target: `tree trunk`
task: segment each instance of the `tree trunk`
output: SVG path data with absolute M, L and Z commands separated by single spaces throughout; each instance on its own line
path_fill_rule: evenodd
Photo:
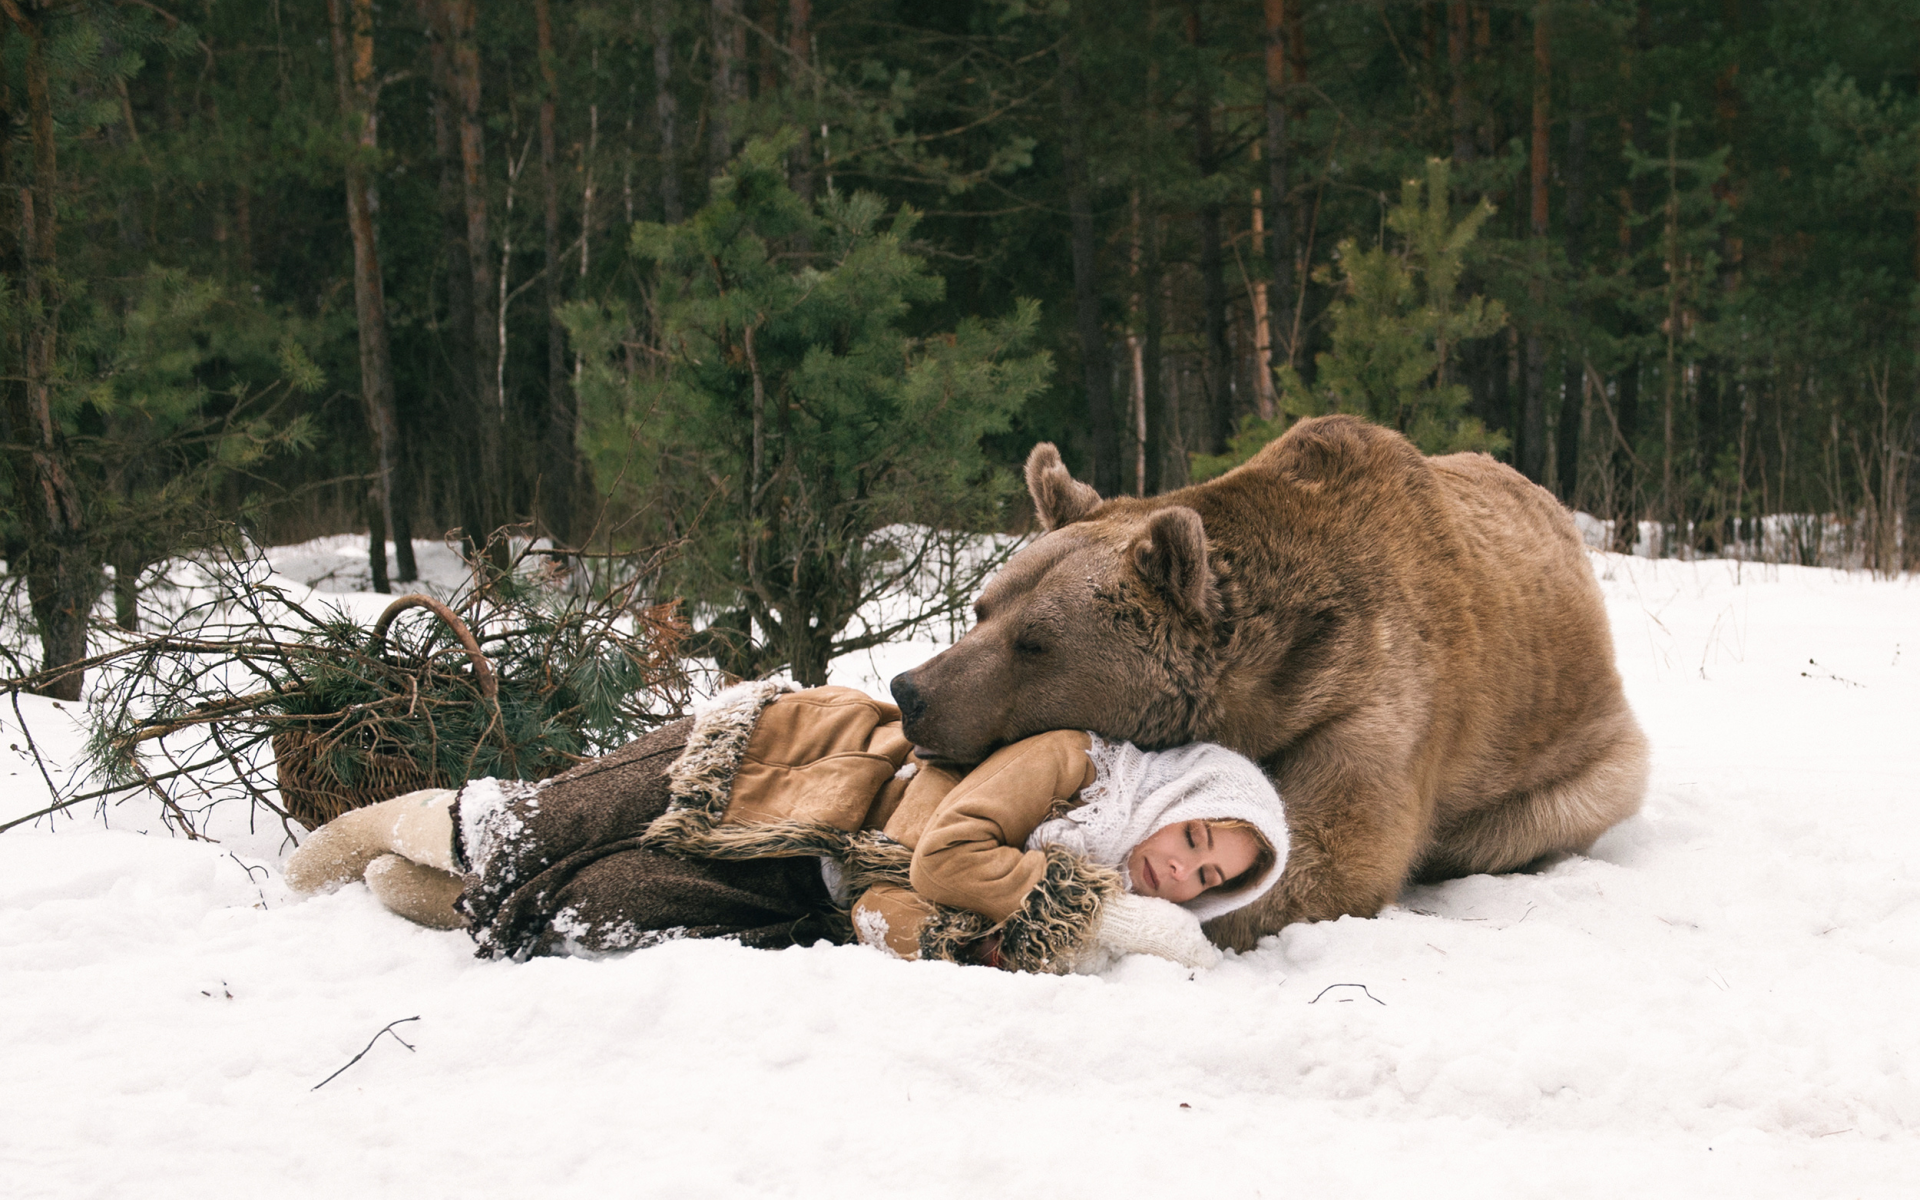
M 677 225 L 683 218 L 675 154 L 675 142 L 677 106 L 671 85 L 672 40 L 671 23 L 672 0 L 652 0 L 653 57 L 656 92 L 655 108 L 660 140 L 660 189 L 663 222 Z
M 377 484 L 366 497 L 365 514 L 369 532 L 369 558 L 371 587 L 374 592 L 385 594 L 391 592 L 391 583 L 388 575 L 385 549 L 387 533 L 383 509 L 384 498 Z
M 1528 287 L 1531 313 L 1526 342 L 1526 376 L 1516 457 L 1520 471 L 1536 483 L 1545 483 L 1546 447 L 1545 349 L 1542 334 L 1547 264 L 1549 116 L 1550 84 L 1550 50 L 1547 0 L 1536 3 L 1533 36 L 1534 71 L 1530 160 L 1530 225 L 1533 265 Z
M 790 156 L 789 177 L 790 186 L 802 199 L 810 202 L 813 198 L 813 173 L 810 155 L 810 131 L 807 117 L 812 110 L 798 99 L 802 91 L 812 94 L 811 0 L 788 0 L 788 77 L 795 104 L 801 109 L 802 118 L 794 121 L 799 135 Z
M 1147 495 L 1149 441 L 1143 331 L 1142 229 L 1140 192 L 1137 186 L 1130 195 L 1128 326 L 1127 342 L 1130 372 L 1128 418 L 1131 495 L 1142 496 Z
M 752 95 L 763 100 L 771 100 L 778 91 L 778 76 L 775 55 L 779 0 L 753 0 L 751 13 L 744 17 L 740 49 L 744 55 L 746 44 L 746 30 L 750 25 L 758 35 L 756 57 L 756 78 Z M 747 90 L 744 78 L 741 84 L 743 98 Z
M 458 137 L 462 172 L 462 204 L 474 304 L 474 334 L 484 426 L 497 429 L 504 401 L 496 381 L 497 352 L 488 301 L 494 290 L 490 261 L 490 245 L 479 54 L 475 38 L 476 0 L 444 0 L 449 40 L 450 81 L 457 101 Z
M 1211 198 L 1199 206 L 1200 269 L 1204 331 L 1204 365 L 1201 377 L 1208 411 L 1207 452 L 1217 454 L 1223 452 L 1233 427 L 1233 402 L 1229 376 L 1231 363 L 1226 324 L 1226 293 L 1221 235 L 1222 205 Z M 1206 44 L 1197 2 L 1188 4 L 1187 33 L 1197 61 L 1192 112 L 1195 169 L 1202 180 L 1210 179 L 1219 168 L 1212 124 L 1212 94 L 1204 79 L 1204 67 L 1199 60 Z
M 85 658 L 88 616 L 101 587 L 101 576 L 68 443 L 53 413 L 52 381 L 57 353 L 58 319 L 63 297 L 57 257 L 57 159 L 44 21 L 31 22 L 16 13 L 13 20 L 29 42 L 25 60 L 27 122 L 33 167 L 30 186 L 9 188 L 10 198 L 18 205 L 17 222 L 21 270 L 8 272 L 19 281 L 24 313 L 18 372 L 9 371 L 6 392 L 14 484 L 25 541 L 25 564 L 30 608 L 40 633 L 42 671 L 62 667 Z M 68 701 L 81 699 L 84 674 L 76 670 L 41 687 L 41 694 Z
M 1287 365 L 1293 365 L 1293 308 L 1295 295 L 1293 227 L 1290 218 L 1290 196 L 1286 58 L 1288 17 L 1286 0 L 1265 0 L 1265 155 L 1268 163 L 1266 217 L 1269 234 L 1268 251 L 1273 283 L 1268 306 L 1270 317 L 1268 341 L 1270 358 L 1276 343 L 1284 343 Z
M 729 163 L 732 153 L 730 110 L 736 100 L 737 83 L 741 78 L 739 37 L 741 33 L 739 0 L 710 0 L 710 39 L 712 63 L 709 99 L 707 162 L 707 176 L 711 179 L 721 174 Z
M 1638 493 L 1640 486 L 1633 448 L 1636 444 L 1639 419 L 1640 361 L 1635 357 L 1617 379 L 1618 400 L 1616 413 L 1619 435 L 1612 453 L 1614 505 L 1611 516 L 1615 523 L 1613 548 L 1619 553 L 1631 553 L 1638 536 L 1637 526 L 1639 517 Z
M 1666 314 L 1664 326 L 1665 361 L 1663 370 L 1661 487 L 1659 509 L 1660 521 L 1678 523 L 1679 515 L 1674 486 L 1674 431 L 1678 365 L 1677 346 L 1681 325 L 1682 284 L 1679 239 L 1679 195 L 1677 185 L 1677 148 L 1678 122 L 1673 122 L 1668 127 L 1667 163 L 1667 195 L 1663 228 L 1663 259 L 1666 265 Z M 1661 554 L 1668 554 L 1668 538 L 1663 536 Z
M 830 663 L 831 635 L 825 620 L 812 627 L 804 615 L 792 611 L 784 613 L 782 624 L 788 632 L 783 648 L 788 652 L 788 667 L 795 682 L 804 688 L 824 687 L 827 683 Z
M 1060 52 L 1062 113 L 1065 127 L 1064 160 L 1070 219 L 1076 323 L 1087 403 L 1089 448 L 1093 462 L 1093 484 L 1103 497 L 1117 495 L 1121 486 L 1121 457 L 1112 401 L 1112 368 L 1100 315 L 1095 241 L 1085 157 L 1079 64 L 1070 33 Z
M 1903 525 L 1903 562 L 1908 570 L 1920 569 L 1920 486 L 1914 479 L 1912 454 L 1920 451 L 1920 329 L 1915 329 L 1912 352 L 1911 383 L 1914 393 L 1914 404 L 1908 420 L 1906 439 L 1906 498 Z M 1915 253 L 1914 266 L 1916 287 L 1920 287 L 1920 174 L 1915 178 Z
M 475 0 L 423 0 L 443 55 L 436 65 L 441 75 L 450 136 L 458 151 L 460 172 L 457 193 L 460 233 L 467 269 L 464 288 L 471 346 L 466 347 L 472 372 L 471 405 L 466 429 L 467 453 L 460 483 L 463 535 L 471 552 L 479 553 L 502 520 L 502 507 L 495 499 L 502 491 L 500 446 L 504 401 L 497 381 L 497 337 L 492 309 L 493 281 L 490 259 L 478 49 L 474 38 Z
M 544 216 L 544 293 L 547 321 L 547 412 L 544 424 L 546 455 L 539 488 L 546 528 L 557 545 L 572 544 L 573 484 L 576 472 L 574 446 L 575 418 L 565 353 L 565 334 L 557 313 L 562 302 L 559 191 L 555 129 L 555 114 L 558 84 L 549 0 L 534 0 L 542 84 L 539 118 Z M 583 244 L 589 228 L 590 213 L 582 209 Z
M 591 488 L 591 477 L 584 458 L 579 451 L 583 424 L 579 400 L 579 389 L 584 369 L 582 354 L 576 347 L 573 358 L 572 381 L 564 408 L 564 424 L 558 431 L 564 440 L 564 453 L 556 456 L 556 461 L 565 473 L 569 498 L 567 509 L 569 542 L 579 540 L 578 511 L 581 498 Z M 595 213 L 599 110 L 597 94 L 599 51 L 596 47 L 589 58 L 594 80 L 594 97 L 588 105 L 589 127 L 584 159 L 581 208 L 581 230 L 578 281 L 581 296 L 587 293 Z M 576 589 L 588 583 L 584 565 L 577 562 L 572 577 Z M 632 127 L 631 89 L 627 125 L 630 136 Z M 632 350 L 630 344 L 627 349 L 630 375 Z M 629 187 L 627 201 L 630 214 L 632 193 Z
M 487 296 L 473 294 L 473 272 L 466 235 L 463 174 L 460 162 L 457 105 L 452 89 L 450 54 L 444 38 L 433 39 L 439 85 L 434 104 L 436 149 L 441 165 L 440 191 L 448 296 L 447 350 L 453 383 L 442 416 L 448 424 L 448 446 L 451 456 L 443 475 L 457 527 L 477 537 L 486 527 L 481 480 L 484 436 L 481 420 L 489 375 L 476 345 L 476 330 L 482 327 Z M 477 552 L 482 541 L 470 540 L 469 548 Z
M 0 453 L 4 453 L 15 480 L 31 478 L 31 460 L 24 452 L 28 431 L 24 368 L 24 346 L 19 322 L 0 323 L 0 404 Z M 19 234 L 21 230 L 21 202 L 13 172 L 13 155 L 10 144 L 0 142 L 0 279 L 21 280 L 25 273 Z M 7 71 L 13 24 L 0 13 L 0 130 L 14 128 L 15 104 L 11 78 Z M 11 564 L 24 561 L 25 548 L 21 529 L 0 528 L 0 556 Z
M 1286 347 L 1287 360 L 1310 385 L 1315 368 L 1309 337 L 1324 338 L 1324 331 L 1317 322 L 1311 333 L 1302 318 L 1310 282 L 1311 260 L 1319 208 L 1317 200 L 1310 210 L 1293 193 L 1301 181 L 1290 181 L 1288 195 L 1284 198 L 1289 242 L 1294 263 L 1291 293 L 1285 300 L 1289 323 L 1278 332 Z M 1307 89 L 1309 64 L 1303 3 L 1292 4 L 1287 16 L 1287 75 L 1289 102 L 1286 107 L 1289 130 L 1305 128 L 1311 92 Z
M 138 580 L 143 567 L 135 556 L 128 555 L 111 563 L 114 568 L 113 588 L 116 626 L 125 631 L 135 633 L 139 632 L 139 591 Z M 384 568 L 384 555 L 380 562 Z
M 1585 201 L 1586 126 L 1584 117 L 1573 116 L 1569 123 L 1564 224 L 1567 256 L 1574 277 L 1578 278 L 1583 265 L 1583 226 Z M 1570 504 L 1574 503 L 1579 465 L 1582 401 L 1585 381 L 1583 372 L 1583 388 L 1564 387 L 1557 433 L 1557 480 L 1560 498 Z M 1573 313 L 1576 325 L 1584 320 L 1583 301 L 1575 299 Z M 1571 359 L 1563 353 L 1563 361 L 1570 370 Z
M 1270 284 L 1266 277 L 1249 278 L 1254 339 L 1254 385 L 1257 413 L 1261 419 L 1270 420 L 1275 416 L 1276 404 L 1273 369 L 1273 325 L 1270 313 Z M 1250 213 L 1251 239 L 1255 246 L 1263 245 L 1266 237 L 1263 189 L 1257 186 L 1252 189 Z M 1256 141 L 1250 147 L 1250 157 L 1256 165 L 1261 159 L 1261 144 Z
M 1452 157 L 1456 167 L 1471 163 L 1475 157 L 1471 116 L 1471 105 L 1467 79 L 1467 62 L 1471 23 L 1466 0 L 1450 0 L 1447 7 L 1447 47 L 1451 89 L 1450 98 L 1452 129 Z
M 1484 4 L 1469 4 L 1468 17 L 1472 30 L 1472 61 L 1478 71 L 1489 72 L 1488 62 L 1493 55 L 1493 41 L 1489 6 Z M 1475 132 L 1474 147 L 1477 156 L 1491 158 L 1497 156 L 1504 142 L 1498 123 L 1499 115 L 1492 104 L 1478 105 L 1479 122 Z
M 348 127 L 345 180 L 348 220 L 353 247 L 356 317 L 359 339 L 362 402 L 374 444 L 376 467 L 375 500 L 381 511 L 383 529 L 393 532 L 398 578 L 417 579 L 408 518 L 410 493 L 399 458 L 398 431 L 383 284 L 373 215 L 377 208 L 377 194 L 371 174 L 378 148 L 377 87 L 374 74 L 374 38 L 372 0 L 353 0 L 351 47 L 341 0 L 327 0 L 338 100 Z M 384 536 L 370 545 L 370 564 L 376 585 L 387 581 Z
M 1186 456 L 1178 389 L 1168 387 L 1166 357 L 1164 351 L 1166 310 L 1168 306 L 1167 284 L 1162 255 L 1162 222 L 1149 193 L 1144 244 L 1145 259 L 1143 284 L 1146 326 L 1143 369 L 1146 397 L 1148 494 L 1157 494 L 1184 485 L 1186 478 Z
M 1640 421 L 1640 393 L 1644 363 L 1637 354 L 1618 377 L 1617 434 L 1612 453 L 1615 551 L 1630 554 L 1638 539 L 1638 526 L 1643 506 L 1645 485 L 1638 456 L 1638 436 Z M 1619 118 L 1619 137 L 1635 146 L 1645 145 L 1646 121 L 1644 104 L 1635 102 L 1641 93 L 1634 80 L 1639 61 L 1652 47 L 1651 0 L 1640 0 L 1636 7 L 1636 25 L 1620 67 L 1623 91 L 1627 94 L 1630 115 Z M 1639 187 L 1631 179 L 1618 190 L 1616 245 L 1621 259 L 1631 259 L 1634 252 L 1634 214 L 1644 211 Z
M 1202 382 L 1209 419 L 1207 445 L 1210 453 L 1223 453 L 1234 426 L 1234 401 L 1231 377 L 1231 352 L 1227 342 L 1226 295 L 1221 229 L 1222 205 L 1209 201 L 1201 206 L 1200 219 L 1201 244 L 1199 265 L 1201 274 L 1205 351 Z
M 422 13 L 429 23 L 428 43 L 432 99 L 430 108 L 439 174 L 438 188 L 442 227 L 442 252 L 445 258 L 448 305 L 446 358 L 451 366 L 457 400 L 449 407 L 457 411 L 477 406 L 481 388 L 472 343 L 474 331 L 472 280 L 465 237 L 461 177 L 448 48 L 430 0 L 422 0 Z

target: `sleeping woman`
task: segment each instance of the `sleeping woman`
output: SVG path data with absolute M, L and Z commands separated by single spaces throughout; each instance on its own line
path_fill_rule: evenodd
M 967 770 L 919 760 L 902 734 L 897 708 L 849 688 L 795 691 L 771 682 L 733 687 L 687 718 L 540 784 L 482 779 L 458 789 L 420 791 L 345 814 L 313 833 L 287 861 L 286 878 L 297 891 L 320 892 L 361 878 L 389 909 L 425 925 L 466 929 L 483 957 L 613 952 L 682 937 L 730 937 L 757 948 L 856 940 L 902 958 L 929 958 L 1040 972 L 1096 970 L 1120 955 L 1146 952 L 1198 967 L 1219 959 L 1199 925 L 1260 898 L 1281 875 L 1288 840 L 1282 802 L 1255 763 L 1205 742 L 1154 752 L 1080 731 L 1051 731 L 1006 746 Z

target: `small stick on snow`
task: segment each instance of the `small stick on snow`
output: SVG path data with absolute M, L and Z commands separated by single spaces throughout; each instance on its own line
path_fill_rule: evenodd
M 340 1068 L 316 1085 L 310 1090 L 318 1090 L 361 1060 L 371 1049 L 381 1036 L 390 1035 L 410 1052 L 414 1051 L 414 1047 L 392 1031 L 396 1025 L 421 1019 L 417 1016 L 400 1019 L 392 1022 L 375 1034 L 366 1047 Z
M 1308 1003 L 1314 1004 L 1329 991 L 1339 988 L 1360 988 L 1367 998 L 1385 1007 L 1385 1002 L 1373 996 L 1364 984 L 1350 983 L 1338 983 L 1326 987 Z
M 230 850 L 226 855 L 246 872 L 250 883 L 252 883 L 260 897 L 259 907 L 263 909 L 267 908 L 263 890 L 254 878 L 253 873 L 256 869 L 260 871 L 270 879 L 272 874 L 263 866 L 250 866 L 242 861 Z
M 43 756 L 32 734 L 31 729 L 20 709 L 20 690 L 16 688 L 9 693 L 12 707 L 35 764 L 49 791 L 49 797 L 58 800 L 58 789 L 52 779 Z M 10 822 L 0 828 L 1 833 L 5 829 L 56 811 L 66 806 L 57 803 L 50 808 Z

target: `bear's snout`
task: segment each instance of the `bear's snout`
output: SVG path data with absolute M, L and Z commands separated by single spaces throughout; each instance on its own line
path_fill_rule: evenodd
M 908 731 L 926 715 L 927 702 L 911 678 L 911 672 L 903 672 L 890 682 L 890 691 L 902 714 L 903 730 Z

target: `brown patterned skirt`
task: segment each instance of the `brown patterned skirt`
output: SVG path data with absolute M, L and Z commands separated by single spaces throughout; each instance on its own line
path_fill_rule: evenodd
M 833 904 L 816 858 L 778 858 L 731 861 L 685 859 L 639 847 L 639 839 L 669 801 L 668 772 L 684 746 L 693 722 L 684 719 L 647 734 L 610 755 L 582 764 L 540 785 L 482 780 L 463 788 L 453 810 L 457 859 L 467 867 L 467 885 L 458 903 L 481 957 L 617 952 L 677 938 L 734 938 L 749 946 L 772 948 L 842 939 L 844 919 Z

